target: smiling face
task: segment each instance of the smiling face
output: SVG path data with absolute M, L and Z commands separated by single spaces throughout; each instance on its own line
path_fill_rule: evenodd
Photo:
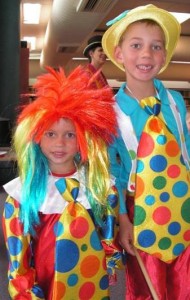
M 106 56 L 104 52 L 102 47 L 97 47 L 94 49 L 89 51 L 89 55 L 91 60 L 91 62 L 94 66 L 97 70 L 98 69 L 103 66 L 106 61 Z
M 122 37 L 120 44 L 115 49 L 115 57 L 118 62 L 124 65 L 128 83 L 131 79 L 142 81 L 150 81 L 158 74 L 160 70 L 163 66 L 165 62 L 166 56 L 165 43 L 164 34 L 161 28 L 157 24 L 149 22 L 135 22 L 130 25 Z
M 75 169 L 74 158 L 78 151 L 78 147 L 75 127 L 72 121 L 68 119 L 61 118 L 50 127 L 43 135 L 40 144 L 41 149 L 43 153 L 47 158 L 49 162 L 50 169 L 53 173 L 60 174 L 65 174 L 70 172 Z

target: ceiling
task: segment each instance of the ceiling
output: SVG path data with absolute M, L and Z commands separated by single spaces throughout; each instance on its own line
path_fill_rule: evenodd
M 47 65 L 54 67 L 62 66 L 67 73 L 80 64 L 85 64 L 87 63 L 82 54 L 89 38 L 95 34 L 103 34 L 106 29 L 106 22 L 115 17 L 125 10 L 133 8 L 140 5 L 146 5 L 150 3 L 172 12 L 179 12 L 190 13 L 190 0 L 168 0 L 150 1 L 135 0 L 131 1 L 127 0 L 39 0 L 21 0 L 21 22 L 20 26 L 21 40 L 26 36 L 36 36 L 36 50 L 30 51 L 29 70 L 30 84 L 32 84 L 37 76 L 44 71 L 44 67 Z M 174 83 L 180 86 L 180 81 L 189 86 L 190 76 L 190 19 L 182 24 L 182 29 L 181 36 L 172 60 L 179 63 L 172 62 L 164 72 L 160 75 L 160 79 Z M 34 25 L 23 24 L 22 8 L 22 4 L 27 2 L 34 3 L 41 3 L 42 7 L 40 20 L 40 24 Z M 113 85 L 125 80 L 123 72 L 118 69 L 109 61 L 107 61 L 103 70 L 106 77 Z

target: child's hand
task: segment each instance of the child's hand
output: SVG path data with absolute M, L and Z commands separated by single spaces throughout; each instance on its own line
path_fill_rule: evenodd
M 119 228 L 120 244 L 123 248 L 125 251 L 134 256 L 135 254 L 134 250 L 133 249 L 133 226 L 131 222 L 130 222 L 127 214 L 120 214 L 119 219 Z

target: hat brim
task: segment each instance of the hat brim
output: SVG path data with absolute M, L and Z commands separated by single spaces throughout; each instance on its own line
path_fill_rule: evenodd
M 149 5 L 145 6 L 141 6 L 131 10 L 127 13 L 125 17 L 122 18 L 111 26 L 104 34 L 102 40 L 102 46 L 106 55 L 117 67 L 123 71 L 125 71 L 124 66 L 116 61 L 114 54 L 115 48 L 119 43 L 121 37 L 129 25 L 137 21 L 148 19 L 152 20 L 159 24 L 163 31 L 165 36 L 165 47 L 167 52 L 166 55 L 166 60 L 165 64 L 162 68 L 159 73 L 163 72 L 167 67 L 171 59 L 177 44 L 181 31 L 181 27 L 179 23 L 175 17 L 171 14 L 165 10 L 159 8 L 153 5 Z
M 94 42 L 86 46 L 83 52 L 83 55 L 86 57 L 90 56 L 88 55 L 89 51 L 97 47 L 102 47 L 102 43 L 98 41 L 96 42 Z

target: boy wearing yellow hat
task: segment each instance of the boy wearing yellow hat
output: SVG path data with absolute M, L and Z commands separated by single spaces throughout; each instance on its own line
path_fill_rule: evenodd
M 126 11 L 107 24 L 110 26 L 103 36 L 102 43 L 105 53 L 115 65 L 125 72 L 126 78 L 126 83 L 122 85 L 116 96 L 116 110 L 119 129 L 119 133 L 110 149 L 110 158 L 112 171 L 117 178 L 117 184 L 126 194 L 126 207 L 121 208 L 120 240 L 123 247 L 128 253 L 127 268 L 127 294 L 126 299 L 151 299 L 151 292 L 155 299 L 168 299 L 175 300 L 190 299 L 190 270 L 187 266 L 190 262 L 190 213 L 189 164 L 190 140 L 186 124 L 186 110 L 185 103 L 180 93 L 165 88 L 163 83 L 155 77 L 167 68 L 176 47 L 180 34 L 180 24 L 170 13 L 153 5 L 148 5 L 135 8 L 130 11 Z M 141 268 L 147 270 L 149 279 L 144 277 Z M 142 261 L 141 267 L 137 264 L 139 256 Z M 151 278 L 152 288 L 148 284 Z

